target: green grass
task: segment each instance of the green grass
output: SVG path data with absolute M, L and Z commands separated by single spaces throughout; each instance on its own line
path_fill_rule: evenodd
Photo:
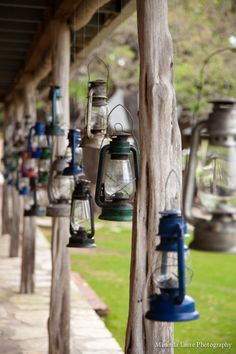
M 196 321 L 175 324 L 175 345 L 200 345 L 196 342 L 207 343 L 222 343 L 226 342 L 232 345 L 231 349 L 193 348 L 175 348 L 175 353 L 217 353 L 222 352 L 236 354 L 236 257 L 232 255 L 207 253 L 195 251 L 191 251 L 192 266 L 194 273 L 192 283 L 186 292 L 195 299 L 197 309 L 200 313 L 200 319 Z M 71 255 L 71 262 L 72 270 L 80 272 L 89 284 L 110 308 L 110 314 L 103 320 L 123 348 L 128 311 L 129 271 L 130 263 L 131 225 L 124 223 L 104 222 L 98 221 L 96 225 L 96 239 L 97 249 L 91 250 L 73 251 Z
M 196 342 L 209 343 L 222 343 L 226 342 L 232 345 L 230 350 L 223 349 L 225 353 L 236 353 L 236 264 L 235 266 L 236 258 L 234 255 L 206 253 L 195 251 L 191 251 L 192 267 L 194 271 L 194 275 L 192 283 L 188 288 L 188 292 L 196 301 L 197 308 L 200 313 L 200 317 L 197 321 L 175 324 L 175 341 L 189 343 L 197 345 Z M 180 348 L 176 349 L 176 353 L 197 353 L 201 352 L 208 353 L 213 353 L 222 351 L 222 349 L 204 348 L 200 350 L 199 348 Z
M 97 248 L 92 250 L 84 251 L 72 252 L 71 257 L 71 267 L 72 271 L 78 271 L 86 280 L 101 298 L 108 305 L 110 312 L 108 316 L 104 320 L 107 326 L 123 348 L 128 310 L 129 292 L 129 278 L 131 238 L 131 224 L 129 228 L 126 223 L 104 222 L 100 222 L 96 224 L 96 242 Z

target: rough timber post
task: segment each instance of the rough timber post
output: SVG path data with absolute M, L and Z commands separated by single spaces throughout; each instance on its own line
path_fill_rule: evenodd
M 12 219 L 12 207 L 11 209 L 12 199 L 11 186 L 10 186 L 4 181 L 3 187 L 2 204 L 2 235 L 8 234 L 10 235 L 11 233 Z M 7 121 L 9 125 L 9 123 L 11 116 L 12 105 L 8 105 L 6 108 L 5 112 L 4 123 L 4 135 L 6 135 L 7 125 Z M 2 153 L 4 154 L 4 149 L 5 147 L 3 145 L 3 149 Z
M 36 226 L 34 217 L 23 217 L 23 229 L 22 252 L 21 274 L 20 289 L 20 293 L 34 293 L 35 285 L 34 279 L 35 261 L 35 246 Z M 24 115 L 31 115 L 32 121 L 36 121 L 36 93 L 35 86 L 32 81 L 28 77 L 28 81 L 26 81 L 24 89 Z
M 14 185 L 12 188 L 12 223 L 10 241 L 9 256 L 12 257 L 17 257 L 19 252 L 21 228 L 21 217 L 22 207 L 21 198 L 18 192 L 15 187 Z M 23 111 L 23 105 L 21 100 L 17 99 L 15 101 L 14 117 L 15 121 L 19 121 L 22 119 Z
M 48 323 L 49 341 L 49 354 L 69 354 L 70 350 L 69 341 L 70 343 L 70 272 L 68 248 L 66 248 L 69 236 L 69 219 L 60 217 L 62 218 L 53 218 L 52 239 L 52 277 L 51 288 L 50 311 Z M 54 50 L 53 55 L 53 84 L 61 87 L 62 97 L 62 101 L 64 116 L 64 123 L 69 128 L 69 87 L 70 65 L 70 30 L 66 23 L 55 22 L 55 27 L 54 31 L 55 35 L 53 46 Z M 53 147 L 53 153 L 54 157 L 59 154 L 63 156 L 66 146 L 67 136 L 60 138 L 56 138 Z
M 174 208 L 180 209 L 181 189 L 181 139 L 176 116 L 176 106 L 172 72 L 173 60 L 172 42 L 168 26 L 168 6 L 166 0 L 137 0 L 138 32 L 140 55 L 140 101 L 139 113 L 140 141 L 141 159 L 140 178 L 138 186 L 135 214 L 133 224 L 132 251 L 130 283 L 130 299 L 129 316 L 126 337 L 126 347 L 125 352 L 129 354 L 168 354 L 173 352 L 173 324 L 152 322 L 144 319 L 144 315 L 147 309 L 147 295 L 145 291 L 148 276 L 155 267 L 153 263 L 153 255 L 156 243 L 160 210 Z

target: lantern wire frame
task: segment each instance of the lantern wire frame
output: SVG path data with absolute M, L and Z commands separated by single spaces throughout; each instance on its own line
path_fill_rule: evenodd
M 106 81 L 107 84 L 106 87 L 108 93 L 108 84 L 110 76 L 110 72 L 109 67 L 105 62 L 104 60 L 103 60 L 96 54 L 89 62 L 87 66 L 88 78 L 88 82 L 92 81 L 91 76 L 91 72 L 90 68 L 92 63 L 96 61 L 102 63 L 107 73 L 107 74 L 104 81 Z

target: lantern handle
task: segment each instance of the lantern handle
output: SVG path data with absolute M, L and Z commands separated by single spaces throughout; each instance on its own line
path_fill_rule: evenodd
M 88 138 L 92 138 L 93 136 L 93 134 L 91 132 L 91 123 L 92 107 L 93 95 L 94 91 L 93 88 L 90 88 L 89 93 L 87 107 L 87 113 L 86 117 L 87 119 L 86 126 L 87 124 L 86 130 Z
M 131 113 L 124 105 L 120 104 L 119 104 L 112 108 L 112 109 L 108 115 L 107 118 L 107 128 L 109 123 L 110 117 L 113 111 L 117 109 L 119 106 L 123 108 L 126 112 L 128 115 L 129 120 L 130 118 L 131 126 L 131 132 L 134 137 L 134 121 L 133 117 Z M 116 125 L 120 125 L 122 128 L 123 129 L 123 128 L 122 124 L 118 122 L 119 123 L 115 123 L 114 127 L 114 129 Z M 121 132 L 125 132 L 124 130 L 121 130 Z M 117 130 L 116 131 L 117 133 Z
M 89 83 L 91 81 L 90 68 L 91 63 L 96 60 L 102 63 L 104 66 L 107 72 L 106 78 L 106 82 L 107 90 L 108 92 L 108 82 L 110 75 L 109 71 L 109 67 L 105 62 L 105 61 L 101 59 L 98 55 L 95 55 L 89 62 L 87 66 L 88 78 Z
M 32 133 L 35 128 L 35 126 L 32 126 L 29 130 L 29 132 L 27 140 L 27 152 L 33 153 L 32 152 Z
M 179 303 L 177 304 L 181 304 L 183 302 L 185 295 L 185 269 L 184 250 L 184 237 L 182 227 L 179 223 L 175 226 L 177 226 L 177 235 L 178 239 L 177 243 L 178 251 L 177 255 L 178 261 L 178 272 L 179 290 L 179 294 L 176 300 Z
M 181 190 L 181 182 L 179 177 L 175 169 L 171 169 L 171 170 L 168 175 L 165 183 L 165 208 L 163 209 L 167 210 L 168 209 L 167 206 L 167 186 L 171 176 L 173 174 L 175 175 L 179 188 L 180 192 Z M 176 200 L 176 197 L 175 198 Z
M 104 165 L 105 157 L 107 150 L 109 150 L 109 145 L 104 145 L 106 146 L 103 146 L 100 152 L 98 167 L 97 179 L 96 183 L 95 200 L 96 204 L 101 208 L 105 206 L 105 204 L 103 200 L 101 200 L 101 195 L 103 188 L 102 183 L 101 185 L 103 169 Z
M 91 238 L 93 238 L 95 233 L 94 219 L 94 215 L 93 200 L 92 196 L 89 190 L 88 196 L 89 194 L 89 198 L 90 212 L 91 227 L 91 231 L 92 232 L 88 233 L 88 237 Z
M 200 133 L 203 128 L 207 128 L 208 121 L 204 120 L 197 123 L 193 130 L 191 146 L 190 155 L 187 167 L 186 177 L 184 185 L 183 202 L 183 211 L 185 219 L 194 226 L 202 219 L 193 216 L 192 209 L 192 203 L 194 198 L 195 180 L 195 173 L 197 166 L 197 161 L 196 157 L 197 155 L 197 151 L 200 139 Z

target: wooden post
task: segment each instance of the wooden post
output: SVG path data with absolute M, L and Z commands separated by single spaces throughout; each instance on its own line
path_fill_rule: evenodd
M 70 266 L 68 248 L 65 248 L 69 238 L 69 222 L 68 218 L 53 218 L 52 237 L 52 276 L 51 289 L 50 310 L 48 322 L 49 346 L 49 354 L 69 354 L 70 350 Z M 69 128 L 69 88 L 70 66 L 70 30 L 66 23 L 62 23 L 58 21 L 54 25 L 54 30 L 55 36 L 53 45 L 54 49 L 53 54 L 53 84 L 61 87 L 62 97 L 62 103 L 64 115 L 64 123 Z M 59 138 L 55 138 L 53 149 L 53 156 L 64 154 L 67 143 L 67 136 Z
M 12 223 L 11 232 L 10 243 L 9 256 L 12 257 L 17 257 L 19 253 L 20 240 L 20 236 L 22 215 L 21 215 L 23 211 L 21 209 L 22 205 L 21 200 L 22 199 L 19 194 L 14 185 L 12 188 Z M 15 100 L 15 104 L 14 117 L 15 121 L 19 121 L 22 119 L 23 113 L 23 105 L 21 100 L 17 99 Z
M 22 252 L 21 274 L 20 289 L 20 293 L 34 293 L 35 287 L 34 279 L 35 257 L 35 245 L 36 229 L 35 218 L 31 217 L 23 217 L 23 229 Z M 25 83 L 24 92 L 24 115 L 31 115 L 32 121 L 36 121 L 36 97 L 35 84 L 31 78 L 29 77 Z
M 10 186 L 5 183 L 4 183 L 3 187 L 2 206 L 2 233 L 3 235 L 7 234 L 11 235 L 12 223 L 12 199 L 11 186 Z M 14 109 L 13 104 L 7 104 L 5 108 L 5 113 L 3 125 L 4 126 L 3 131 L 4 129 L 4 139 L 7 140 L 10 138 L 7 136 L 8 126 L 11 123 L 13 111 Z M 5 145 L 3 148 L 3 155 L 4 153 Z
M 138 185 L 136 205 L 133 223 L 132 250 L 130 284 L 130 295 L 129 314 L 126 337 L 126 345 L 125 352 L 131 354 L 168 354 L 173 352 L 173 324 L 153 322 L 145 319 L 144 315 L 147 310 L 147 296 L 146 291 L 148 277 L 155 268 L 153 256 L 157 239 L 159 216 L 159 211 L 172 208 L 180 209 L 181 191 L 181 139 L 176 114 L 176 105 L 172 71 L 173 61 L 173 55 L 172 42 L 168 26 L 168 8 L 166 0 L 137 0 L 138 32 L 140 55 L 140 107 L 139 112 L 140 140 L 141 159 L 140 176 Z
M 2 195 L 2 235 L 8 234 L 10 235 L 11 234 L 12 224 L 12 208 L 11 206 L 12 202 L 12 198 L 11 187 L 5 183 L 4 183 L 2 187 L 3 188 Z

